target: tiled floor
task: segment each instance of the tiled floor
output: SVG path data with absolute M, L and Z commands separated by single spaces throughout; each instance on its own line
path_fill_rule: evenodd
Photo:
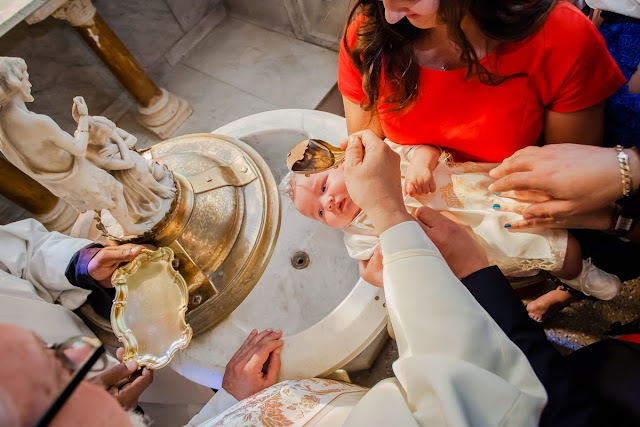
M 286 108 L 315 109 L 335 85 L 337 78 L 337 53 L 233 18 L 228 18 L 213 30 L 174 67 L 166 72 L 160 80 L 160 85 L 188 101 L 194 109 L 193 115 L 177 130 L 176 135 L 209 131 L 242 117 L 267 110 Z M 160 140 L 137 124 L 133 108 L 118 121 L 118 126 L 138 136 L 137 148 L 144 148 Z

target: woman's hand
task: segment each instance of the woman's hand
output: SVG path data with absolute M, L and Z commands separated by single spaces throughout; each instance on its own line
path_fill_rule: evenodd
M 489 173 L 499 179 L 489 187 L 490 191 L 501 192 L 503 196 L 514 196 L 518 197 L 518 193 L 513 194 L 504 193 L 512 191 L 532 191 L 539 197 L 539 201 L 533 203 L 522 212 L 524 221 L 512 224 L 512 229 L 528 227 L 579 228 L 607 229 L 610 225 L 611 211 L 613 204 L 622 194 L 620 170 L 616 152 L 613 148 L 598 147 L 572 144 L 559 144 L 540 147 L 528 147 L 518 151 Z M 629 157 L 635 188 L 640 182 L 640 160 L 635 150 L 625 150 Z

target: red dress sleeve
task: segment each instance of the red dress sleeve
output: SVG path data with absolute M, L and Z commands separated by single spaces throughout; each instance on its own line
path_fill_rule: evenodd
M 362 88 L 362 78 L 352 61 L 342 42 L 340 43 L 338 72 L 338 87 L 342 95 L 353 102 L 358 103 L 365 99 L 365 94 Z M 353 48 L 357 40 L 357 33 L 363 19 L 363 15 L 359 15 L 347 28 L 346 37 L 349 48 Z
M 561 113 L 577 111 L 594 105 L 603 101 L 623 85 L 626 80 L 608 51 L 604 40 L 594 25 L 578 9 L 567 3 L 561 1 L 550 15 L 543 29 L 545 50 L 547 54 L 543 56 L 538 73 L 543 105 L 552 111 Z

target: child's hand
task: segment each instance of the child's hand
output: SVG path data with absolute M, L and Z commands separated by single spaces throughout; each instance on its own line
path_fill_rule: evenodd
M 419 166 L 412 162 L 407 169 L 403 191 L 405 195 L 408 195 L 414 197 L 430 193 L 435 192 L 436 188 L 436 184 L 431 170 L 430 170 L 423 165 Z
M 437 165 L 441 152 L 438 147 L 427 145 L 422 145 L 415 148 L 405 175 L 404 194 L 414 197 L 435 192 L 436 188 L 436 184 L 432 174 Z

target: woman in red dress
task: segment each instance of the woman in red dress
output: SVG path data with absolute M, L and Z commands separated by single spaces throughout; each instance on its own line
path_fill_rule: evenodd
M 358 0 L 352 12 L 349 26 L 341 44 L 338 82 L 343 97 L 349 133 L 368 128 L 398 144 L 427 144 L 440 147 L 452 153 L 457 160 L 498 162 L 529 145 L 572 142 L 582 144 L 601 145 L 603 129 L 603 101 L 623 84 L 625 80 L 595 27 L 579 10 L 566 1 L 547 0 Z

